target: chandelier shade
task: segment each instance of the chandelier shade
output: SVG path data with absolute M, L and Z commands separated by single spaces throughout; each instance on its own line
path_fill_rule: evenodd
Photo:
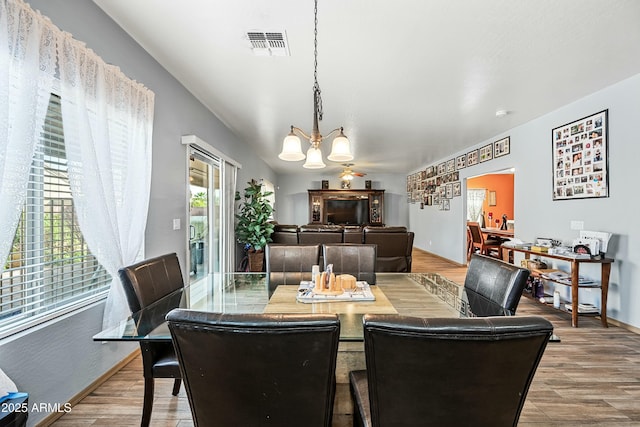
M 326 167 L 326 165 L 322 159 L 322 154 L 319 148 L 311 146 L 307 152 L 306 161 L 303 165 L 304 168 L 311 169 L 318 169 Z
M 342 128 L 340 128 L 340 132 L 338 136 L 333 140 L 331 152 L 327 158 L 331 161 L 337 162 L 341 162 L 353 160 L 353 156 L 350 149 L 350 143 L 348 139 L 344 134 Z
M 304 168 L 313 169 L 317 169 L 327 167 L 323 161 L 320 147 L 324 138 L 320 133 L 319 128 L 319 121 L 321 121 L 323 115 L 321 93 L 317 78 L 317 10 L 318 0 L 315 0 L 314 15 L 314 84 L 313 88 L 314 100 L 313 127 L 310 136 L 304 132 L 299 128 L 292 125 L 290 133 L 284 139 L 281 153 L 277 156 L 282 160 L 289 161 L 299 161 L 306 158 L 301 149 L 301 141 L 299 136 L 309 141 L 311 145 L 307 152 L 306 161 L 303 165 Z M 331 153 L 327 157 L 328 160 L 338 162 L 351 161 L 354 157 L 351 152 L 350 143 L 343 131 L 342 127 L 333 130 L 326 135 L 326 138 L 338 132 L 337 137 L 333 141 Z
M 281 159 L 287 161 L 299 161 L 305 159 L 305 155 L 301 149 L 301 142 L 300 138 L 291 131 L 285 138 L 283 142 L 283 147 L 281 153 L 277 156 Z

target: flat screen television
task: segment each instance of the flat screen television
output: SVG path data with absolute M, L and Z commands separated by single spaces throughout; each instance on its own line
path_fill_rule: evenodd
M 369 199 L 362 199 L 340 200 L 331 199 L 325 201 L 325 211 L 327 214 L 327 223 L 331 224 L 348 225 L 359 225 L 369 223 Z

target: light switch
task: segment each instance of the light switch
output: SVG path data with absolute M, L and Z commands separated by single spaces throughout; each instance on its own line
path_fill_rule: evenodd
M 181 226 L 180 220 L 178 217 L 177 219 L 173 219 L 173 230 L 180 230 Z

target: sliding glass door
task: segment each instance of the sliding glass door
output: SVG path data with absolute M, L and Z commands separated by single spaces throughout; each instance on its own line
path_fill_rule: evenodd
M 190 267 L 189 272 L 190 284 L 205 277 L 210 273 L 220 271 L 221 261 L 220 257 L 221 249 L 221 220 L 222 216 L 221 203 L 221 173 L 219 160 L 190 147 L 189 168 L 189 230 L 188 243 Z

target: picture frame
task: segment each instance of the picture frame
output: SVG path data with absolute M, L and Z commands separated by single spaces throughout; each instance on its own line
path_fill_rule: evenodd
M 497 205 L 496 196 L 496 191 L 489 191 L 488 194 L 488 206 L 495 206 Z
M 453 196 L 453 184 L 451 183 L 447 183 L 445 186 L 445 195 L 446 199 L 451 199 Z
M 466 167 L 466 159 L 467 155 L 465 154 L 461 155 L 456 157 L 456 170 L 458 170 L 462 169 Z
M 479 149 L 479 162 L 485 162 L 493 159 L 493 144 L 489 144 Z
M 609 181 L 608 148 L 608 109 L 606 109 L 552 129 L 552 188 L 553 200 L 566 200 L 596 198 L 605 198 L 610 196 Z
M 453 185 L 453 197 L 457 197 L 461 196 L 461 182 L 454 182 Z
M 510 154 L 510 137 L 508 136 L 493 143 L 494 147 L 493 148 L 493 157 L 496 158 L 504 156 Z
M 446 170 L 446 162 L 441 162 L 443 163 L 438 164 L 437 169 L 437 175 L 441 175 L 445 174 Z
M 479 159 L 478 153 L 479 149 L 477 149 L 467 153 L 466 158 L 467 156 L 467 167 L 472 166 L 478 164 L 478 157 Z
M 454 172 L 455 170 L 455 159 L 451 159 L 446 162 L 446 172 L 449 173 Z

